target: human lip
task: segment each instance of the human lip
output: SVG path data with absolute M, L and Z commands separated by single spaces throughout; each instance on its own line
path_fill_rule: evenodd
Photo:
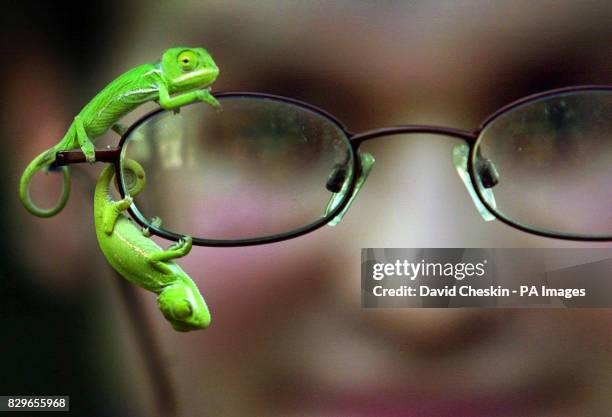
M 440 376 L 428 381 L 417 374 L 405 379 L 389 379 L 382 375 L 372 375 L 368 383 L 359 382 L 352 386 L 334 384 L 301 382 L 294 385 L 285 384 L 276 394 L 276 401 L 282 404 L 284 399 L 289 409 L 299 411 L 300 416 L 307 417 L 518 417 L 535 416 L 542 417 L 568 415 L 559 411 L 563 404 L 571 404 L 578 390 L 572 377 L 559 372 L 548 372 L 543 375 L 532 374 L 530 378 L 503 385 L 497 384 L 483 384 L 477 381 L 467 372 L 449 379 Z M 296 380 L 308 382 L 308 378 Z M 490 369 L 493 374 L 500 370 Z
M 303 392 L 295 406 L 302 416 L 340 417 L 507 417 L 539 415 L 542 402 L 542 398 L 524 393 L 515 393 L 511 395 L 486 395 L 457 396 L 441 394 L 436 395 L 413 393 L 396 394 L 368 392 L 363 394 L 357 393 L 329 393 L 315 392 L 307 393 Z

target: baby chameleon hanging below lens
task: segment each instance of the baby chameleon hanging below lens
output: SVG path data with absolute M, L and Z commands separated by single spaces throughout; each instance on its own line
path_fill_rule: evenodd
M 158 295 L 157 299 L 160 310 L 175 330 L 183 332 L 209 327 L 211 317 L 207 306 L 194 281 L 172 260 L 187 255 L 191 249 L 192 241 L 190 237 L 186 237 L 165 251 L 148 237 L 148 233 L 137 225 L 123 213 L 132 203 L 132 197 L 142 191 L 146 183 L 146 176 L 142 166 L 133 160 L 125 159 L 123 163 L 123 170 L 129 172 L 128 196 L 118 201 L 114 201 L 110 193 L 111 183 L 115 174 L 113 165 L 107 166 L 102 172 L 96 184 L 94 199 L 94 216 L 96 233 L 101 250 L 114 269 L 126 279 Z

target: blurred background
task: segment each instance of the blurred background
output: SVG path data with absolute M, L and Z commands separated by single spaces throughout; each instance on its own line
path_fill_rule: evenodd
M 262 91 L 297 98 L 329 110 L 355 131 L 402 123 L 433 124 L 471 129 L 504 104 L 531 93 L 573 84 L 612 84 L 612 4 L 608 1 L 292 1 L 106 1 L 72 7 L 61 2 L 7 2 L 3 8 L 4 37 L 1 187 L 6 197 L 0 208 L 5 219 L 0 286 L 0 321 L 3 331 L 0 346 L 0 394 L 69 394 L 74 416 L 152 416 L 157 408 L 151 378 L 113 275 L 96 244 L 92 214 L 93 185 L 101 165 L 73 168 L 73 191 L 67 207 L 55 218 L 39 219 L 28 214 L 17 199 L 17 184 L 23 168 L 36 155 L 57 142 L 80 109 L 107 83 L 128 68 L 156 60 L 164 49 L 177 45 L 205 46 L 222 69 L 214 90 Z M 455 140 L 423 135 L 379 139 L 363 146 L 378 159 L 370 178 L 342 223 L 287 242 L 248 248 L 196 248 L 180 263 L 198 284 L 214 317 L 209 330 L 184 334 L 174 332 L 156 308 L 155 295 L 136 289 L 162 353 L 161 362 L 173 385 L 180 416 L 580 416 L 607 417 L 612 409 L 612 312 L 605 310 L 370 310 L 360 309 L 360 248 L 365 247 L 584 247 L 597 246 L 530 236 L 497 222 L 483 223 L 454 171 L 450 156 Z M 40 206 L 56 200 L 61 182 L 56 174 L 37 178 L 31 192 Z M 131 120 L 156 105 L 150 105 L 127 117 Z M 110 133 L 98 145 L 117 142 Z

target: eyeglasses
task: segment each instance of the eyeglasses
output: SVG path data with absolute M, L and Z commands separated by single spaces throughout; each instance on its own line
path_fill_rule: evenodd
M 374 164 L 373 156 L 359 149 L 363 143 L 383 136 L 418 133 L 449 136 L 460 141 L 453 149 L 452 162 L 479 212 L 486 221 L 497 219 L 515 228 L 538 235 L 571 240 L 594 241 L 612 240 L 612 86 L 580 86 L 554 90 L 523 98 L 500 109 L 472 131 L 432 126 L 410 125 L 388 127 L 360 133 L 352 133 L 332 115 L 312 105 L 288 98 L 258 93 L 232 92 L 214 94 L 224 109 L 220 113 L 203 103 L 191 104 L 176 112 L 159 109 L 141 118 L 124 133 L 117 148 L 96 151 L 96 161 L 114 163 L 118 177 L 118 188 L 122 198 L 128 194 L 131 172 L 127 161 L 138 161 L 148 175 L 145 189 L 136 196 L 129 212 L 136 222 L 159 236 L 176 241 L 185 235 L 193 236 L 193 244 L 205 246 L 244 246 L 274 242 L 297 237 L 326 225 L 338 224 L 363 186 Z M 56 165 L 86 162 L 81 150 L 58 152 Z

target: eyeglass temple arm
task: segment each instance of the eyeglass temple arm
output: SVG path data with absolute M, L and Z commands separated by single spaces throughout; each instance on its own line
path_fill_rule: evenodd
M 76 150 L 61 151 L 56 154 L 56 161 L 51 165 L 54 167 L 64 166 L 72 164 L 87 162 L 85 156 L 81 150 L 75 149 Z M 121 147 L 113 148 L 109 148 L 105 149 L 99 149 L 95 150 L 95 158 L 96 162 L 100 162 L 113 163 L 119 159 Z M 115 133 L 121 138 L 128 129 L 125 125 L 117 122 L 111 127 L 111 131 Z
M 454 147 L 452 153 L 452 160 L 459 176 L 466 188 L 473 202 L 482 218 L 487 222 L 495 220 L 495 216 L 491 213 L 481 201 L 475 189 L 468 171 L 469 146 L 465 144 L 459 144 Z M 497 184 L 492 179 L 490 184 L 484 184 L 485 186 L 481 189 L 481 193 L 491 207 L 496 207 L 495 197 L 491 188 Z M 487 160 L 491 165 L 489 170 L 495 170 L 494 164 Z M 495 175 L 497 175 L 496 170 Z
M 360 191 L 372 169 L 376 159 L 369 153 L 358 153 L 360 170 L 354 188 L 347 204 L 334 218 L 329 221 L 328 226 L 335 226 L 340 223 L 343 218 L 352 204 L 356 196 Z M 334 210 L 337 206 L 343 200 L 348 188 L 350 184 L 350 181 L 345 181 L 340 190 L 332 195 L 325 211 L 325 215 L 327 215 Z
M 81 150 L 77 149 L 75 150 L 61 151 L 56 154 L 56 159 L 53 165 L 57 167 L 67 165 L 87 162 L 85 155 Z M 99 149 L 95 150 L 95 158 L 96 162 L 114 163 L 120 158 L 121 148 L 111 148 L 109 149 Z

